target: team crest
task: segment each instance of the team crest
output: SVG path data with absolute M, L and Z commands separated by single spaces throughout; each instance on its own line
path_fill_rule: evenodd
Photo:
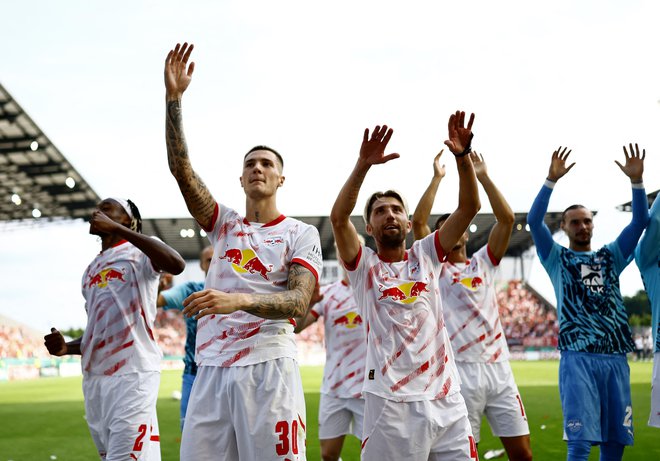
M 108 285 L 110 281 L 114 280 L 118 280 L 125 283 L 124 276 L 124 271 L 120 270 L 110 267 L 111 268 L 106 268 L 94 275 L 89 277 L 88 287 L 90 288 L 96 286 L 100 288 L 104 288 Z
M 381 294 L 378 300 L 390 299 L 405 304 L 413 303 L 417 298 L 420 295 L 424 292 L 428 292 L 427 283 L 416 281 L 418 282 L 409 282 L 394 286 L 388 287 L 379 284 L 379 290 Z
M 246 273 L 254 274 L 257 273 L 266 280 L 270 280 L 269 279 L 267 274 L 272 271 L 272 265 L 265 266 L 263 263 L 252 249 L 227 249 L 224 255 L 218 259 L 230 261 L 234 270 L 234 271 L 241 274 Z

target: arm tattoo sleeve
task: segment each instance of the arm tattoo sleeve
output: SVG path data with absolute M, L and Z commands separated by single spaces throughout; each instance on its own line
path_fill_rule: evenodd
M 188 150 L 183 131 L 181 104 L 181 100 L 167 101 L 166 112 L 166 141 L 169 167 L 171 172 L 176 179 L 188 208 L 192 215 L 206 230 L 212 227 L 212 220 L 215 209 L 216 202 L 205 184 L 192 168 L 188 154 Z
M 287 319 L 295 317 L 299 317 L 305 314 L 315 286 L 316 280 L 313 274 L 306 268 L 298 264 L 293 264 L 289 270 L 287 290 L 279 293 L 265 294 L 255 294 L 251 295 L 251 306 L 245 309 L 245 311 L 259 317 L 269 319 Z

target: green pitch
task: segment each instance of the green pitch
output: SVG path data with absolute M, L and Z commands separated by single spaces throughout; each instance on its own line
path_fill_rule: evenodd
M 71 461 L 96 459 L 96 452 L 85 424 L 82 399 L 81 378 L 51 378 L 31 381 L 0 383 L 0 461 L 50 461 L 54 455 L 58 461 Z M 565 445 L 562 441 L 561 416 L 557 384 L 558 362 L 514 362 L 513 366 L 529 419 L 534 458 L 541 461 L 565 459 Z M 624 460 L 645 460 L 660 459 L 660 429 L 649 428 L 646 424 L 649 415 L 651 362 L 631 363 L 632 396 L 635 431 L 635 446 L 626 448 Z M 172 391 L 180 388 L 180 372 L 163 372 L 158 405 L 163 461 L 178 460 L 180 438 L 178 416 L 180 403 L 171 398 Z M 318 367 L 304 367 L 302 371 L 308 411 L 307 424 L 308 460 L 313 461 L 320 459 L 316 420 L 322 369 Z M 493 438 L 488 428 L 484 425 L 479 449 L 481 457 L 487 450 L 500 447 L 499 440 Z M 342 457 L 344 461 L 359 460 L 359 441 L 348 436 Z M 593 449 L 591 460 L 598 460 L 598 449 Z

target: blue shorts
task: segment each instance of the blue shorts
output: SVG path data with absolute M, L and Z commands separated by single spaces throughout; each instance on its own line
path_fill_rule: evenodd
M 568 351 L 562 351 L 559 369 L 559 386 L 563 415 L 565 440 L 582 440 L 597 444 L 607 442 L 615 442 L 625 445 L 633 445 L 632 409 L 630 387 L 630 371 L 625 354 L 602 354 Z

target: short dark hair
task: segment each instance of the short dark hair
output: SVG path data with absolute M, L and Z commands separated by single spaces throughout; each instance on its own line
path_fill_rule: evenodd
M 273 153 L 275 155 L 279 162 L 282 169 L 283 169 L 283 159 L 281 155 L 274 149 L 270 147 L 263 145 L 258 145 L 253 147 L 245 154 L 244 159 L 245 160 L 249 154 L 250 154 L 255 151 L 262 150 L 268 151 Z
M 439 230 L 439 229 L 444 221 L 452 214 L 449 213 L 445 213 L 438 217 L 435 223 L 435 230 Z
M 562 218 L 561 221 L 564 222 L 565 216 L 567 213 L 568 212 L 577 209 L 583 208 L 588 210 L 588 208 L 580 204 L 574 204 L 565 209 L 562 214 Z
M 130 227 L 134 232 L 142 233 L 142 220 L 140 212 L 134 202 L 127 198 L 127 202 L 131 210 L 133 216 Z
M 400 202 L 404 209 L 407 216 L 409 214 L 408 207 L 407 203 L 403 197 L 398 191 L 394 190 L 388 190 L 383 192 L 376 192 L 371 195 L 368 200 L 365 207 L 363 217 L 365 224 L 368 224 L 370 216 L 373 206 L 374 202 L 379 199 L 385 197 L 391 197 L 395 199 Z

